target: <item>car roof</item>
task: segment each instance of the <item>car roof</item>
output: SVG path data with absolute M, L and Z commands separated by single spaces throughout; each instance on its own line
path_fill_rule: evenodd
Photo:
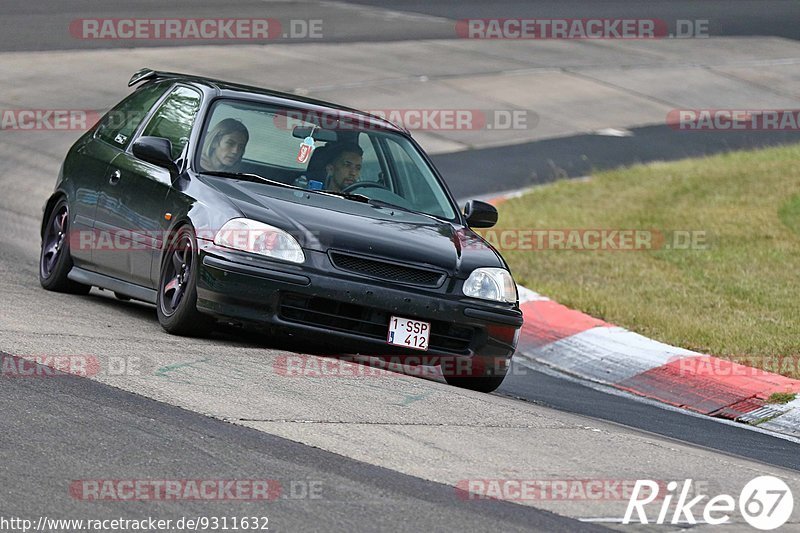
M 154 81 L 171 80 L 184 82 L 210 88 L 225 96 L 243 95 L 268 97 L 270 101 L 277 103 L 287 103 L 313 111 L 318 111 L 334 110 L 340 116 L 351 119 L 367 117 L 374 126 L 410 135 L 407 129 L 381 117 L 356 109 L 324 101 L 288 93 L 206 77 L 180 73 L 157 71 L 147 68 L 142 68 L 133 75 L 128 83 L 129 87 L 144 81 Z

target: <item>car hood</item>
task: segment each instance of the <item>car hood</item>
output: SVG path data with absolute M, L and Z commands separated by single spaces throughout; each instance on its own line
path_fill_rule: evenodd
M 338 250 L 409 263 L 432 266 L 446 271 L 450 274 L 465 276 L 476 267 L 507 267 L 493 248 L 468 228 L 423 215 L 371 205 L 341 198 L 246 181 L 204 177 L 204 181 L 225 195 L 241 212 L 244 217 L 269 224 L 290 232 L 305 249 L 321 251 Z

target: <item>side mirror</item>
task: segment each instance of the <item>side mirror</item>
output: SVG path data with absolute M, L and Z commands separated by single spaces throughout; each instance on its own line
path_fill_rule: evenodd
M 178 168 L 171 156 L 172 148 L 170 140 L 160 137 L 144 136 L 136 140 L 132 146 L 132 152 L 135 157 L 147 162 L 166 169 L 175 177 L 178 172 Z
M 468 226 L 476 228 L 488 228 L 494 226 L 498 219 L 498 212 L 496 208 L 488 203 L 476 200 L 470 200 L 465 204 L 464 212 Z

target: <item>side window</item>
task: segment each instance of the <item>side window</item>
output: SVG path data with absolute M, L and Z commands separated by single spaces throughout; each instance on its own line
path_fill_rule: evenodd
M 98 138 L 118 148 L 125 149 L 130 142 L 132 136 L 152 107 L 163 94 L 166 88 L 164 84 L 155 84 L 145 86 L 136 91 L 124 100 L 105 116 L 96 133 Z
M 393 162 L 396 171 L 400 194 L 409 201 L 430 213 L 443 216 L 444 215 L 441 208 L 442 202 L 446 201 L 443 193 L 434 191 L 431 186 L 422 174 L 420 169 L 424 163 L 420 161 L 415 162 L 405 147 L 401 146 L 392 139 L 387 139 L 385 144 L 388 148 L 389 156 Z
M 187 142 L 198 111 L 200 106 L 201 98 L 200 93 L 193 89 L 181 86 L 176 88 L 164 101 L 150 120 L 143 132 L 142 136 L 152 136 L 165 138 L 171 141 L 172 147 L 172 158 L 177 159 Z
M 363 151 L 362 168 L 360 177 L 361 181 L 382 182 L 382 175 L 381 166 L 374 148 L 372 137 L 367 134 L 361 133 L 359 140 L 359 145 Z

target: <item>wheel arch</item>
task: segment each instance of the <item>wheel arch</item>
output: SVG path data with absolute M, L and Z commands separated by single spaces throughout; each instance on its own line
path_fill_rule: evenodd
M 48 221 L 53 209 L 58 202 L 62 199 L 68 199 L 66 192 L 59 190 L 51 195 L 46 202 L 43 208 L 43 213 L 42 220 L 40 226 L 40 237 L 44 238 L 45 227 Z
M 189 216 L 185 216 L 177 219 L 169 226 L 164 235 L 163 244 L 159 257 L 158 274 L 160 275 L 162 266 L 166 257 L 166 255 L 169 251 L 170 243 L 181 228 L 185 226 L 190 226 L 196 235 L 195 225 Z

